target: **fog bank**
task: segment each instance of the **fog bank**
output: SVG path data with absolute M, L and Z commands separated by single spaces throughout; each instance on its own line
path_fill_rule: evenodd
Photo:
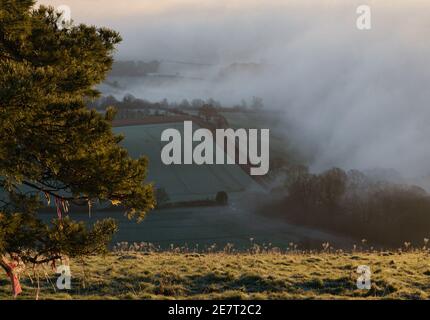
M 226 104 L 233 104 L 255 96 L 263 97 L 267 108 L 283 109 L 285 119 L 285 127 L 293 144 L 313 155 L 312 168 L 318 171 L 331 166 L 362 169 L 379 167 L 396 169 L 406 176 L 416 176 L 429 174 L 430 149 L 428 145 L 430 130 L 427 124 L 429 116 L 430 45 L 428 38 L 430 27 L 430 2 L 422 0 L 366 1 L 372 8 L 372 31 L 359 31 L 356 27 L 356 9 L 363 1 L 328 0 L 324 1 L 160 1 L 158 6 L 146 1 L 138 2 L 130 0 L 122 2 L 122 9 L 114 10 L 118 5 L 104 3 L 109 12 L 91 14 L 83 12 L 84 2 L 75 1 L 75 15 L 81 11 L 87 21 L 109 26 L 120 31 L 125 39 L 117 54 L 118 59 L 163 60 L 176 60 L 209 64 L 205 67 L 193 68 L 183 65 L 179 72 L 191 78 L 156 87 L 135 81 L 128 91 L 139 97 L 154 100 L 165 98 L 174 100 L 212 97 Z M 257 70 L 233 72 L 220 76 L 220 72 L 233 63 L 255 63 L 262 67 Z M 87 6 L 94 6 L 94 1 L 86 1 Z M 166 73 L 171 69 L 165 63 Z

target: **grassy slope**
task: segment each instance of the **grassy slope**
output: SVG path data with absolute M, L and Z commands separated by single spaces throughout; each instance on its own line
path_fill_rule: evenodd
M 48 285 L 44 275 L 40 278 L 40 299 L 211 299 L 306 299 L 310 298 L 331 299 L 369 299 L 382 298 L 425 299 L 430 298 L 430 266 L 428 252 L 390 253 L 333 253 L 303 254 L 297 253 L 281 254 L 275 253 L 243 254 L 210 253 L 206 254 L 165 253 L 112 253 L 104 257 L 91 257 L 83 264 L 72 260 L 71 266 L 73 277 L 72 292 L 55 293 L 52 285 Z M 362 264 L 369 265 L 372 270 L 372 289 L 368 291 L 357 290 L 355 285 L 357 276 L 356 267 Z M 35 299 L 35 289 L 27 276 L 22 281 L 25 293 L 19 299 Z M 0 273 L 0 299 L 10 299 L 9 284 L 4 274 Z M 47 270 L 54 284 L 56 279 L 51 271 Z
M 161 150 L 167 144 L 159 139 L 164 129 L 174 128 L 180 131 L 183 137 L 183 123 L 166 123 L 160 124 L 119 127 L 115 128 L 115 132 L 123 134 L 126 137 L 122 144 L 128 149 L 130 155 L 135 158 L 145 155 L 149 158 L 148 176 L 147 181 L 154 181 L 157 187 L 165 188 L 169 196 L 172 201 L 188 201 L 213 199 L 218 191 L 224 190 L 229 193 L 239 193 L 250 187 L 256 188 L 254 180 L 250 177 L 238 166 L 234 166 L 226 164 L 222 165 L 181 165 L 167 166 L 162 163 L 160 158 Z M 193 128 L 198 128 L 195 124 Z
M 286 133 L 285 124 L 283 120 L 285 116 L 278 112 L 268 112 L 265 111 L 261 112 L 247 112 L 243 113 L 239 112 L 225 112 L 221 114 L 227 119 L 229 125 L 233 128 L 244 128 L 249 129 L 253 128 L 262 129 L 270 128 L 270 155 L 271 159 L 280 158 L 288 159 L 289 162 L 293 164 L 298 164 L 307 163 L 308 159 L 305 158 L 297 148 L 293 147 Z

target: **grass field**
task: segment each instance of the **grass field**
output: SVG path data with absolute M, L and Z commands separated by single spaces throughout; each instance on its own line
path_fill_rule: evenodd
M 56 278 L 52 271 L 47 269 L 50 284 L 41 272 L 39 299 L 426 299 L 430 298 L 430 272 L 429 251 L 420 251 L 411 252 L 349 253 L 299 253 L 254 252 L 240 253 L 208 253 L 204 254 L 190 253 L 160 252 L 147 253 L 139 252 L 121 252 L 111 253 L 104 257 L 89 257 L 85 263 L 71 260 L 72 282 L 72 290 L 68 292 L 56 292 L 53 287 Z M 356 270 L 359 265 L 368 265 L 372 272 L 371 280 L 372 286 L 370 290 L 359 290 L 356 286 L 357 275 Z M 33 274 L 32 283 L 28 275 L 22 278 L 24 293 L 18 299 L 34 299 L 36 294 L 36 278 Z M 5 275 L 0 273 L 0 299 L 10 299 L 10 287 Z
M 168 123 L 164 124 L 144 125 L 119 127 L 114 128 L 116 133 L 124 134 L 126 138 L 123 142 L 123 146 L 127 148 L 131 156 L 135 158 L 145 155 L 149 158 L 148 178 L 147 181 L 154 181 L 156 186 L 165 189 L 172 201 L 185 201 L 213 199 L 218 191 L 224 191 L 230 194 L 241 193 L 250 188 L 255 189 L 261 189 L 261 187 L 237 165 L 172 165 L 168 166 L 163 164 L 160 157 L 163 146 L 167 144 L 166 142 L 161 142 L 161 135 L 164 129 L 173 128 L 179 130 L 183 136 L 183 123 Z M 193 124 L 194 129 L 198 129 L 197 125 Z
M 142 242 L 150 242 L 167 249 L 170 245 L 181 246 L 186 244 L 190 246 L 198 245 L 202 248 L 216 244 L 222 247 L 228 243 L 233 243 L 236 248 L 248 247 L 250 237 L 261 243 L 271 243 L 276 246 L 283 248 L 291 242 L 299 243 L 304 247 L 320 247 L 321 242 L 328 241 L 338 248 L 351 247 L 350 241 L 344 237 L 330 234 L 318 230 L 290 225 L 284 221 L 255 213 L 255 207 L 265 201 L 267 193 L 259 184 L 237 165 L 177 165 L 167 166 L 162 163 L 160 158 L 161 150 L 164 144 L 160 140 L 163 129 L 174 128 L 182 132 L 184 123 L 167 123 L 162 124 L 115 127 L 115 132 L 125 134 L 123 144 L 129 151 L 131 156 L 136 158 L 142 155 L 147 155 L 150 161 L 147 181 L 155 181 L 157 187 L 164 187 L 172 201 L 180 201 L 214 199 L 217 191 L 227 191 L 229 198 L 229 205 L 220 207 L 194 207 L 157 210 L 150 212 L 143 223 L 138 224 L 125 218 L 122 211 L 103 212 L 95 210 L 90 217 L 86 206 L 79 212 L 71 210 L 71 218 L 93 224 L 96 219 L 112 217 L 118 221 L 119 231 L 115 236 L 114 241 Z M 49 222 L 55 216 L 55 212 L 41 215 L 43 220 Z

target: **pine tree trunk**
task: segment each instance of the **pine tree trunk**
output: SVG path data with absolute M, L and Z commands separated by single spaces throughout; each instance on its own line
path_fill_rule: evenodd
M 18 276 L 14 273 L 14 269 L 13 264 L 8 263 L 7 259 L 3 256 L 0 259 L 0 265 L 5 271 L 7 275 L 10 279 L 12 289 L 12 293 L 15 299 L 22 291 Z

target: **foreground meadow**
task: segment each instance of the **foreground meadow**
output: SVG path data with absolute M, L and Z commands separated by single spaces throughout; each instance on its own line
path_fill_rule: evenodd
M 39 280 L 39 299 L 426 299 L 430 298 L 430 261 L 428 252 L 420 250 L 407 252 L 349 253 L 338 252 L 306 253 L 299 252 L 285 253 L 268 252 L 262 253 L 186 253 L 164 252 L 112 252 L 105 256 L 94 256 L 82 261 L 71 261 L 72 281 L 72 289 L 66 292 L 54 289 L 57 278 L 51 269 L 39 270 L 36 274 L 31 271 L 22 276 L 23 294 L 17 299 L 35 299 Z M 359 265 L 368 265 L 372 272 L 372 286 L 370 290 L 358 290 L 356 286 L 357 275 L 356 270 Z M 10 285 L 4 273 L 0 275 L 0 299 L 10 299 Z

